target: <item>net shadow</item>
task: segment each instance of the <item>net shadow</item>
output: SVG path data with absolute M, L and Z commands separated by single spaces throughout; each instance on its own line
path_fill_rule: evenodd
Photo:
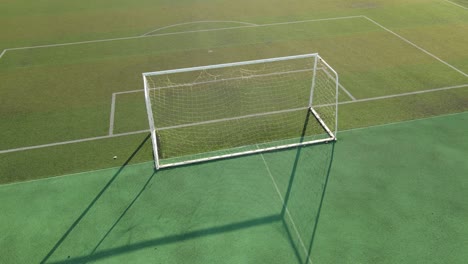
M 123 218 L 139 199 L 155 176 L 154 172 L 139 183 L 139 190 L 134 192 L 133 196 L 122 211 L 106 223 L 107 229 L 94 239 L 87 241 L 87 250 L 78 255 L 57 254 L 61 258 L 53 257 L 65 241 L 70 238 L 71 234 L 84 219 L 89 216 L 89 212 L 94 207 L 104 194 L 122 173 L 125 167 L 147 141 L 149 137 L 146 137 L 133 153 L 74 222 L 40 263 L 84 263 L 96 261 L 125 254 L 143 249 L 193 240 L 209 236 L 238 232 L 251 228 L 274 224 L 278 224 L 283 227 L 283 231 L 288 241 L 296 259 L 293 263 L 303 264 L 308 263 L 324 197 L 333 154 L 334 143 L 295 148 L 261 154 L 249 155 L 251 159 L 256 160 L 255 166 L 262 167 L 258 162 L 260 155 L 271 172 L 271 176 L 277 181 L 281 194 L 284 199 L 282 204 L 278 203 L 277 210 L 273 214 L 256 217 L 240 221 L 187 231 L 149 239 L 121 246 L 100 249 L 102 244 L 115 230 Z M 177 174 L 181 174 L 180 170 L 196 170 L 200 166 L 216 168 L 219 161 L 211 161 L 198 165 L 190 165 L 163 170 Z M 305 118 L 303 134 L 308 126 L 309 118 L 314 121 L 309 112 Z M 227 159 L 227 163 L 231 162 L 235 163 L 244 158 Z M 304 185 L 309 186 L 308 190 L 303 188 Z M 307 244 L 304 242 L 311 237 Z
M 124 171 L 127 166 L 142 148 L 147 142 L 150 137 L 149 133 L 143 140 L 136 148 L 133 152 L 120 167 L 117 171 L 104 186 L 99 192 L 92 200 L 89 204 L 70 226 L 39 263 L 49 263 L 50 259 L 70 236 L 77 227 L 86 217 L 108 190 L 116 181 L 121 175 Z M 154 171 L 150 176 L 145 184 L 141 190 L 134 199 L 124 211 L 124 215 L 132 205 L 141 194 L 144 190 L 147 185 L 151 180 L 155 174 Z
M 298 263 L 310 263 L 313 246 L 328 183 L 335 145 L 334 141 L 318 145 L 299 147 L 291 151 L 283 151 L 283 155 L 279 155 L 264 154 L 265 163 L 283 199 L 282 209 L 280 214 L 283 225 L 296 256 Z

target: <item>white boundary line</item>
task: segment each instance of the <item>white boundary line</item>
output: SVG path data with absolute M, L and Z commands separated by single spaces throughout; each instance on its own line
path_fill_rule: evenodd
M 103 139 L 123 136 L 149 132 L 149 130 L 139 130 L 141 131 L 136 131 L 116 134 L 96 137 L 74 140 L 54 143 L 32 146 L 17 148 L 12 149 L 0 150 L 0 154 L 2 154 L 26 150 L 55 146 L 82 142 Z M 399 94 L 389 95 L 370 98 L 360 99 L 355 100 L 357 101 L 352 101 L 338 102 L 339 105 L 369 101 L 379 100 L 391 98 L 407 96 L 417 94 L 427 93 L 460 88 L 468 87 L 468 84 L 463 84 L 461 85 L 451 86 L 439 88 L 417 91 Z M 141 92 L 144 90 L 133 90 L 131 91 L 119 92 L 114 94 L 121 94 L 130 93 Z M 326 106 L 325 104 L 320 106 Z
M 353 103 L 370 101 L 386 99 L 411 95 L 427 93 L 440 91 L 468 87 L 468 84 L 463 84 L 461 85 L 451 86 L 439 88 L 430 89 L 426 90 L 422 90 L 404 93 L 389 95 L 374 97 L 370 98 L 358 99 L 354 101 L 348 101 L 338 103 L 341 104 L 346 104 Z
M 111 106 L 110 117 L 109 131 L 109 135 L 113 135 L 114 125 L 115 107 L 116 97 L 116 93 L 113 93 L 112 96 Z
M 232 21 L 214 20 L 209 20 L 205 21 L 195 21 L 182 23 L 174 24 L 158 28 L 148 32 L 140 36 L 146 36 L 155 32 L 169 28 L 175 27 L 177 26 L 193 24 L 210 23 L 234 23 L 247 25 L 252 26 L 258 26 L 258 24 L 251 23 L 247 22 L 237 21 Z
M 468 78 L 468 74 L 462 71 L 450 64 L 439 58 L 438 57 L 419 46 L 405 38 L 398 34 L 383 26 L 370 18 L 366 16 L 361 16 L 364 18 L 383 29 L 388 32 L 399 38 L 405 42 L 409 44 L 423 52 L 430 56 L 449 67 L 458 72 Z
M 29 150 L 48 147 L 63 145 L 90 141 L 118 137 L 137 134 L 143 133 L 147 133 L 150 131 L 148 130 L 141 130 L 139 131 L 135 131 L 117 134 L 101 136 L 88 138 L 73 140 L 61 142 L 32 146 L 17 148 L 4 150 L 0 150 L 0 154 L 2 154 L 20 151 Z
M 6 53 L 7 49 L 4 49 L 0 55 L 0 60 L 2 58 L 5 53 Z
M 340 83 L 338 83 L 339 87 L 354 101 L 358 100 Z
M 281 25 L 294 24 L 323 21 L 340 20 L 357 18 L 361 18 L 364 16 L 346 16 L 342 17 L 337 17 L 317 19 L 305 20 L 272 23 L 256 25 L 249 25 L 234 27 L 220 28 L 212 29 L 198 30 L 178 32 L 157 34 L 151 35 L 141 36 L 134 36 L 115 38 L 84 41 L 73 42 L 52 44 L 41 45 L 10 48 L 5 49 L 3 53 L 7 51 L 28 49 L 45 48 L 63 46 L 76 45 L 94 43 L 115 41 L 155 37 L 173 35 L 177 35 L 193 33 L 204 32 L 220 31 L 225 30 L 230 30 L 242 28 L 265 27 Z
M 357 99 L 340 83 L 338 83 L 338 85 L 348 96 L 349 97 L 354 101 L 358 100 Z M 334 79 L 336 78 L 332 76 L 326 69 L 327 68 L 321 68 L 319 69 L 326 73 L 329 78 Z
M 308 109 L 307 105 L 306 107 L 294 108 L 268 112 L 253 114 L 246 115 L 242 116 L 238 116 L 226 118 L 210 120 L 191 123 L 175 125 L 173 126 L 169 126 L 158 128 L 155 129 L 158 131 L 160 131 L 172 129 L 182 128 L 199 125 L 203 125 L 221 122 L 237 120 L 248 118 L 264 116 L 268 115 L 272 115 L 284 113 L 294 112 Z
M 352 132 L 352 131 L 368 129 L 377 128 L 381 127 L 401 124 L 415 122 L 419 121 L 432 119 L 452 116 L 466 114 L 468 111 L 463 111 L 465 112 L 460 112 L 433 116 L 415 119 L 402 121 L 383 124 L 370 126 L 365 127 L 355 128 L 339 131 L 341 133 Z M 0 184 L 0 188 L 8 186 L 21 184 L 40 181 L 46 181 L 70 176 L 83 174 L 103 171 L 110 170 L 115 170 L 121 168 L 121 166 L 115 166 L 117 167 L 112 167 L 93 170 L 61 175 L 53 176 L 45 178 L 36 179 L 24 181 Z M 137 166 L 142 165 L 148 163 L 154 164 L 152 160 L 143 162 L 132 164 L 127 165 L 127 167 Z M 149 131 L 144 132 L 150 132 Z
M 459 4 L 448 0 L 445 0 L 443 1 L 448 2 L 454 5 L 464 9 L 468 9 L 468 7 L 463 6 Z
M 199 30 L 187 31 L 168 33 L 149 35 L 127 37 L 106 39 L 85 41 L 56 44 L 41 45 L 25 47 L 9 48 L 3 50 L 1 58 L 7 51 L 40 48 L 74 45 L 83 44 L 114 41 L 153 37 L 172 35 L 184 34 L 200 32 L 205 32 L 227 30 L 243 28 L 258 27 L 264 27 L 282 25 L 324 21 L 337 20 L 351 19 L 356 18 L 363 18 L 367 20 L 404 41 L 409 44 L 430 56 L 449 67 L 458 72 L 468 78 L 468 74 L 467 74 L 450 64 L 439 58 L 433 54 L 424 49 L 398 34 L 378 23 L 372 19 L 364 15 L 358 15 L 356 16 L 348 16 L 328 18 L 308 20 L 304 20 L 284 22 L 272 23 L 256 25 L 248 25 L 236 27 L 221 28 L 213 29 Z
M 283 197 L 276 182 L 264 157 L 263 153 L 260 154 L 266 169 L 271 179 L 277 193 L 282 203 L 282 206 L 285 206 L 285 202 Z M 285 211 L 288 217 L 292 224 L 293 229 L 297 236 L 306 256 L 308 256 L 308 251 L 303 241 L 292 217 L 287 207 L 285 207 Z M 313 263 L 312 262 L 309 255 L 308 257 L 309 263 Z
M 284 22 L 263 24 L 257 25 L 258 24 L 233 27 L 212 29 L 188 31 L 148 35 L 127 37 L 106 39 L 85 41 L 54 44 L 32 46 L 24 47 L 10 48 L 4 49 L 0 56 L 0 60 L 7 51 L 40 48 L 74 45 L 83 44 L 124 40 L 152 37 L 171 35 L 184 34 L 200 32 L 205 32 L 227 30 L 243 28 L 256 27 L 264 27 L 281 25 L 302 23 L 323 21 L 338 20 L 358 18 L 363 18 L 367 20 L 388 32 L 392 34 L 409 44 L 430 56 L 449 67 L 458 72 L 468 78 L 468 74 L 467 74 L 450 64 L 439 58 L 433 54 L 424 49 L 398 34 L 378 23 L 372 19 L 364 15 L 358 15 L 356 16 L 348 16 L 328 18 L 308 20 L 304 20 Z M 451 1 L 445 0 L 449 2 Z

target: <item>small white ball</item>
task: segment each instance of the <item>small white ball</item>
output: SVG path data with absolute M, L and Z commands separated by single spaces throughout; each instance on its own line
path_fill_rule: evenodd
M 117 159 L 117 156 L 114 156 L 113 158 L 114 160 Z

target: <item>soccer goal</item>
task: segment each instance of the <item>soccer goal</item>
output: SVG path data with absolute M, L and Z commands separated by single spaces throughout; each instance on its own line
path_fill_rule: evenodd
M 151 135 L 155 165 L 157 169 L 275 150 L 325 142 L 336 140 L 338 103 L 338 74 L 317 54 L 300 55 L 274 58 L 171 70 L 143 73 L 144 88 L 147 112 Z

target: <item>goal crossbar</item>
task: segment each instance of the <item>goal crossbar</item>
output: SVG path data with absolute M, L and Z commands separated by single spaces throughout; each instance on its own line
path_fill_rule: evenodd
M 156 169 L 172 167 L 259 153 L 315 144 L 325 143 L 336 140 L 337 127 L 338 95 L 338 73 L 316 53 L 212 65 L 142 73 L 143 77 L 146 106 L 153 148 L 154 163 Z M 296 137 L 298 142 L 291 143 L 294 138 L 279 138 L 275 140 L 233 145 L 227 148 L 219 148 L 213 147 L 212 151 L 189 154 L 188 159 L 183 156 L 165 157 L 160 147 L 165 144 L 164 140 L 168 140 L 167 134 L 163 140 L 160 133 L 174 133 L 183 139 L 188 138 L 197 144 L 199 134 L 192 135 L 183 133 L 201 133 L 192 129 L 209 129 L 203 127 L 216 125 L 229 130 L 229 126 L 245 120 L 251 124 L 257 122 L 256 118 L 266 118 L 261 122 L 270 122 L 266 120 L 274 120 L 277 115 L 279 119 L 283 115 L 306 110 L 319 126 L 321 131 L 313 130 L 321 135 L 318 139 L 303 135 Z M 249 113 L 242 115 L 222 114 L 227 117 L 202 120 L 206 117 L 193 118 L 184 118 L 173 121 L 174 113 L 191 113 L 193 106 L 197 102 L 197 98 L 191 98 L 206 89 L 213 100 L 217 101 L 216 89 L 222 90 L 239 89 L 245 93 L 246 88 L 253 88 L 254 94 L 257 87 L 250 87 L 252 82 L 260 82 L 260 93 L 272 90 L 272 94 L 284 89 L 287 94 L 288 86 L 284 84 L 276 84 L 277 78 L 292 79 L 286 74 L 297 75 L 301 77 L 312 75 L 308 100 L 308 105 L 287 108 L 275 106 L 273 111 L 261 110 L 262 104 L 257 112 Z M 207 76 L 205 81 L 200 81 L 198 77 L 192 81 L 175 78 L 180 74 L 201 74 L 206 72 Z M 245 76 L 241 74 L 223 75 L 218 79 L 219 70 L 226 71 L 242 71 L 237 68 L 248 65 Z M 309 66 L 294 65 L 295 60 L 314 60 Z M 269 78 L 274 78 L 271 90 L 265 83 Z M 277 70 L 274 64 L 283 63 L 288 66 Z M 182 93 L 185 89 L 190 90 L 188 94 L 180 94 L 172 99 L 175 93 Z M 247 82 L 246 87 L 233 85 L 240 82 Z M 182 101 L 174 101 L 181 96 L 189 96 Z M 169 108 L 161 112 L 161 102 Z M 189 108 L 183 106 L 182 102 L 190 102 Z M 283 122 L 278 119 L 276 126 L 282 126 Z M 255 64 L 260 64 L 259 70 L 255 71 Z M 280 97 L 272 100 L 281 100 L 281 94 L 273 94 Z M 211 111 L 217 112 L 216 103 Z M 172 82 L 169 77 L 173 78 L 177 82 Z M 253 74 L 249 71 L 255 72 L 261 74 Z M 247 104 L 253 104 L 250 99 Z M 308 124 L 306 119 L 304 129 Z M 169 109 L 175 107 L 181 107 L 176 109 Z M 263 70 L 270 67 L 269 71 Z M 163 116 L 164 122 L 160 123 Z M 191 90 L 197 89 L 197 93 Z
M 318 53 L 313 53 L 311 54 L 307 54 L 281 57 L 265 59 L 237 62 L 220 64 L 204 66 L 191 67 L 187 68 L 183 68 L 171 70 L 167 70 L 143 73 L 143 76 L 150 76 L 170 74 L 187 72 L 203 70 L 216 69 L 228 67 L 240 66 L 247 65 L 263 63 L 275 62 L 289 60 L 305 58 L 309 58 L 318 56 Z

